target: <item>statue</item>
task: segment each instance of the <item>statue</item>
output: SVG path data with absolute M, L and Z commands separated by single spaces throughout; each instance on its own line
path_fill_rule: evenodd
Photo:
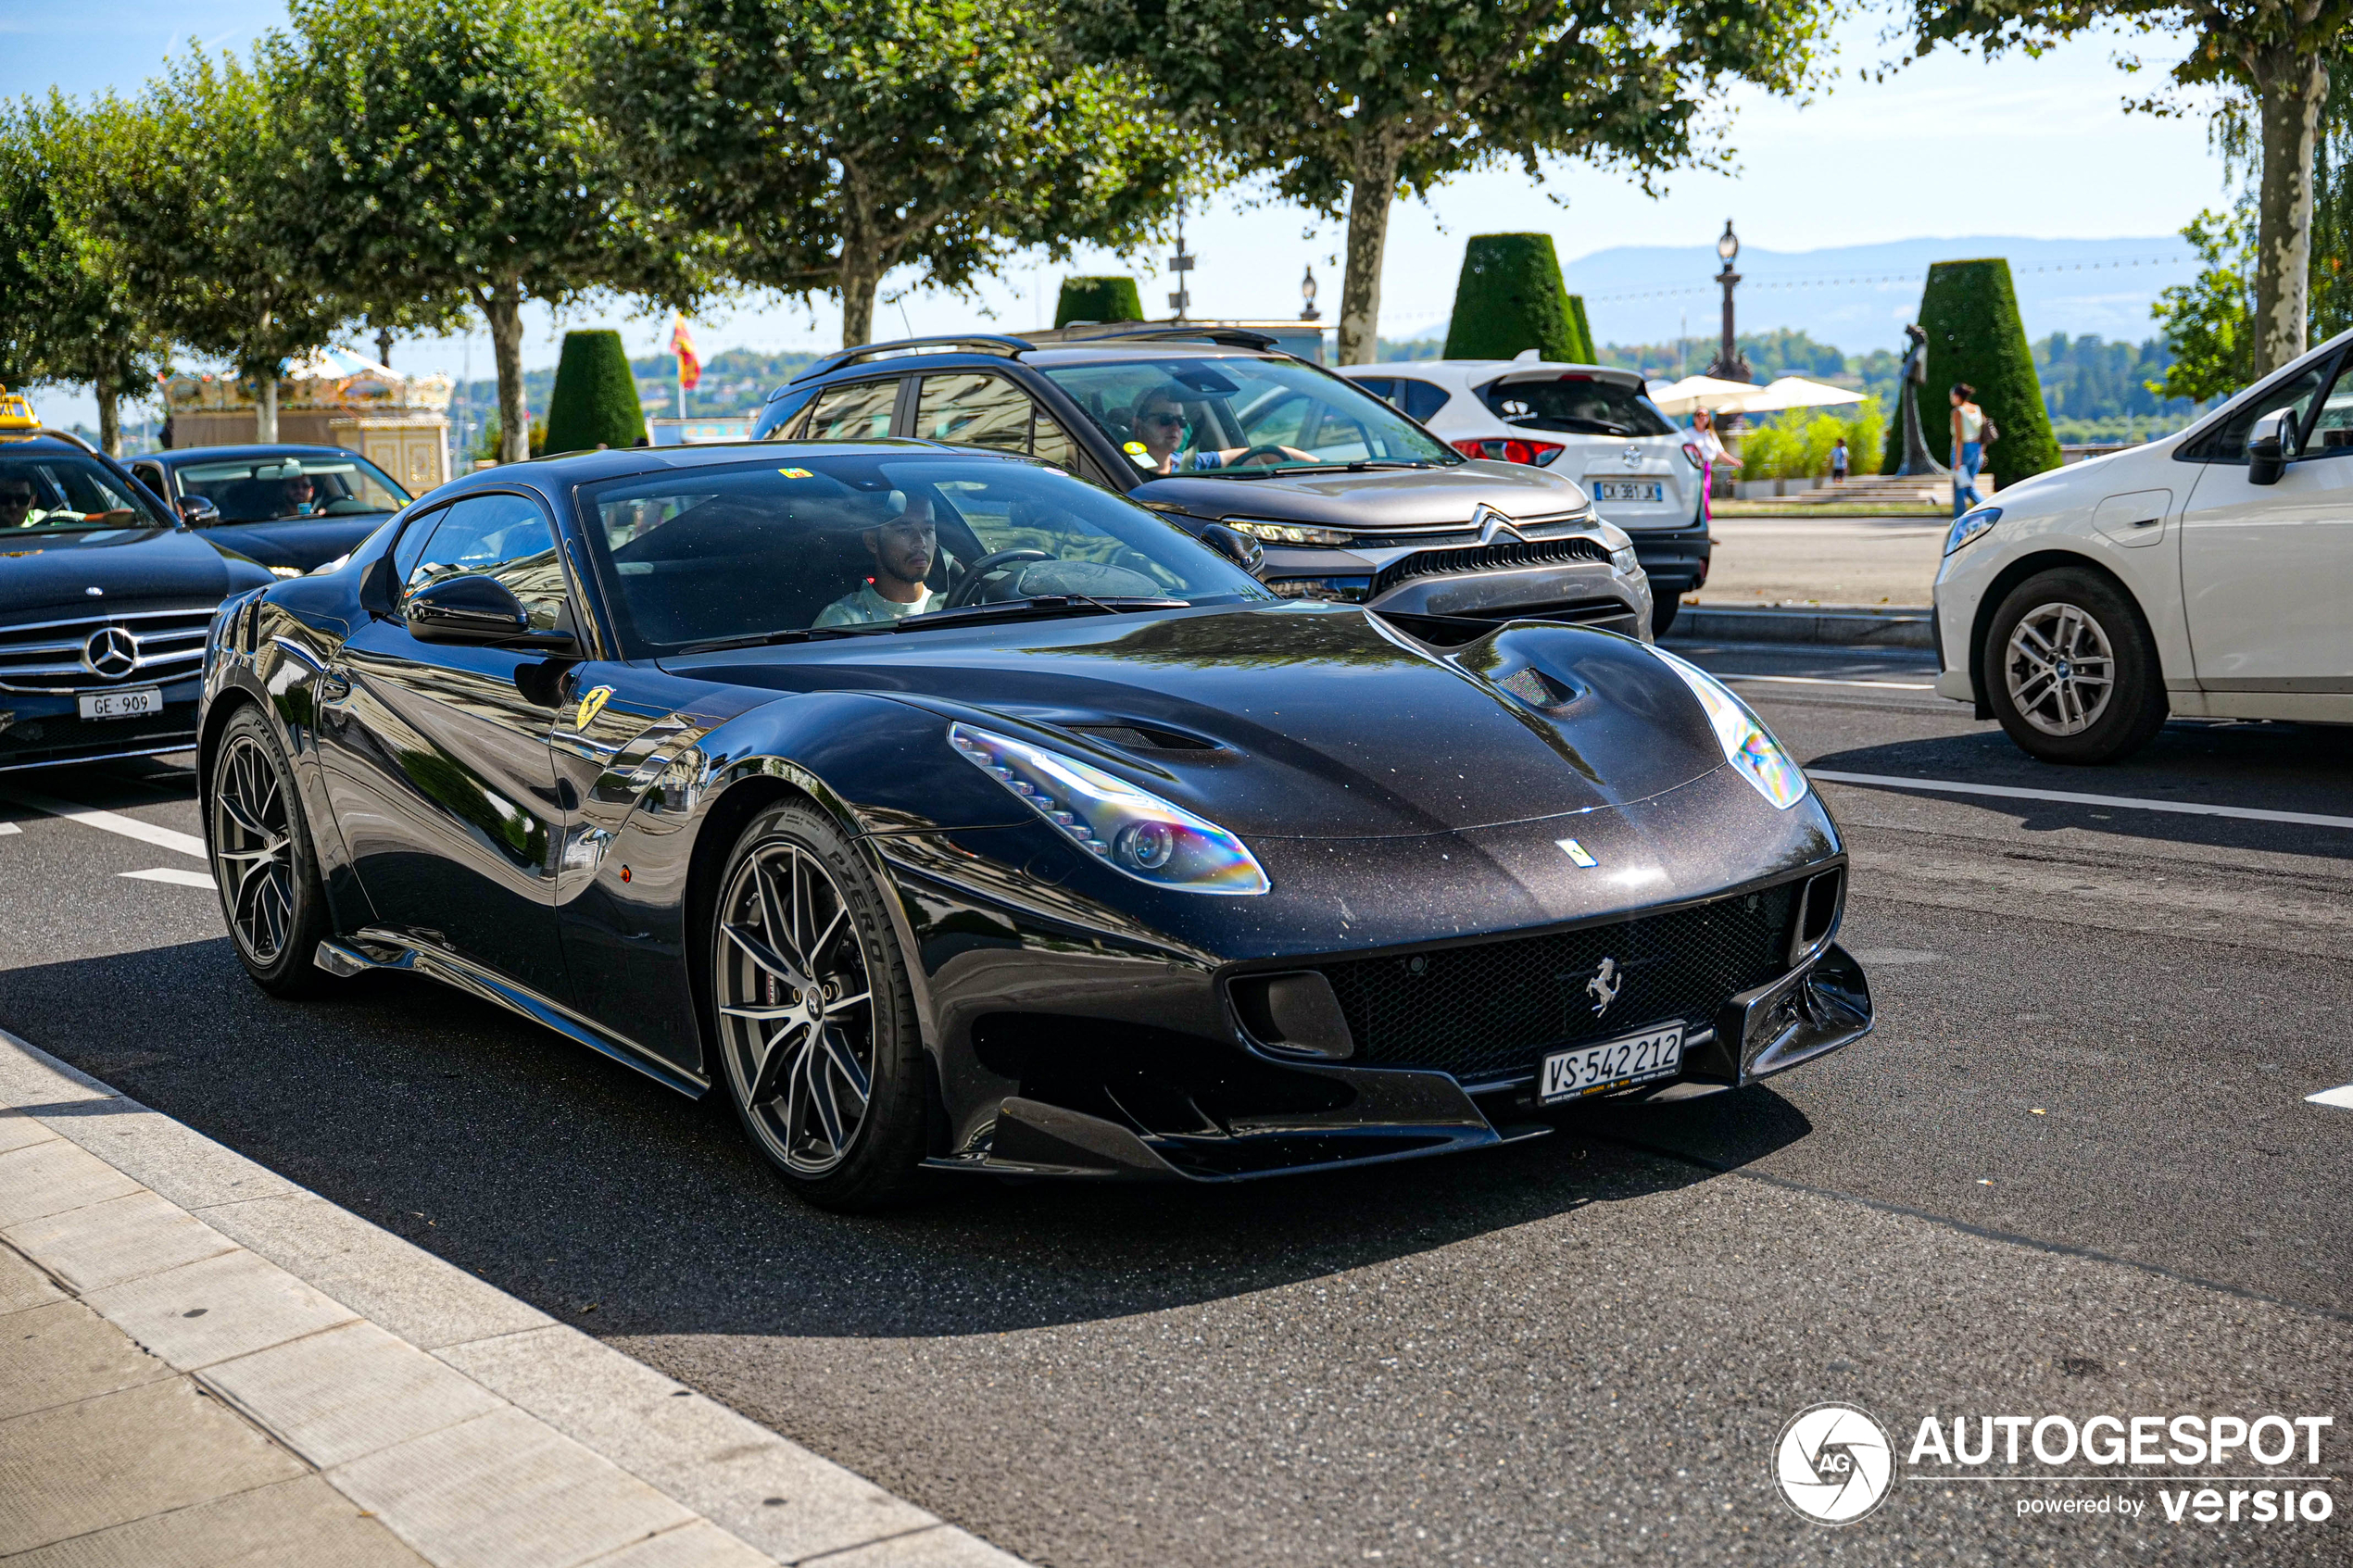
M 1903 462 L 1895 473 L 1900 476 L 1945 476 L 1951 471 L 1930 454 L 1922 432 L 1919 402 L 1919 389 L 1926 387 L 1926 333 L 1918 324 L 1909 324 L 1904 329 L 1910 345 L 1905 358 L 1899 383 L 1900 418 L 1903 431 L 1904 451 Z

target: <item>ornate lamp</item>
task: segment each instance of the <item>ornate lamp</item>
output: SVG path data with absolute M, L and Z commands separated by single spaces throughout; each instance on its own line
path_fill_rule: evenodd
M 1320 319 L 1320 313 L 1315 303 L 1318 292 L 1318 285 L 1310 264 L 1305 270 L 1301 287 L 1302 305 L 1299 319 L 1304 321 L 1314 321 Z
M 1724 231 L 1715 247 L 1723 266 L 1716 280 L 1723 290 L 1721 333 L 1718 356 L 1705 372 L 1708 376 L 1729 381 L 1746 383 L 1754 381 L 1754 372 L 1736 346 L 1734 290 L 1741 278 L 1733 265 L 1741 245 L 1729 218 Z

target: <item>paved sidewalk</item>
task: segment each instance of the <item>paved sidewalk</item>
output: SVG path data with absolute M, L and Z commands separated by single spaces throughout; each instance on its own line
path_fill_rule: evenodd
M 1018 1561 L 0 1032 L 0 1559 L 53 1568 L 89 1564 L 518 1568 L 738 1568 L 821 1562 L 842 1568 L 1017 1568 Z
M 1718 518 L 1711 525 L 1715 545 L 1707 583 L 1696 596 L 1698 603 L 1716 607 L 1813 605 L 1922 607 L 1929 605 L 1949 522 L 1931 517 Z

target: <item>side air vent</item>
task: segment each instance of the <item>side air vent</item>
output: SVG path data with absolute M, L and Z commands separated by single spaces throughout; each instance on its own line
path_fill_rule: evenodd
M 1332 1060 L 1346 1060 L 1354 1054 L 1355 1045 L 1340 1003 L 1328 980 L 1320 972 L 1310 971 L 1280 974 L 1245 976 L 1231 983 L 1230 994 L 1246 1031 L 1262 1045 L 1285 1053 Z
M 1793 935 L 1792 961 L 1796 962 L 1829 938 L 1836 926 L 1843 897 L 1843 869 L 1836 869 L 1818 874 L 1807 881 L 1801 895 L 1800 910 Z
M 1214 751 L 1219 749 L 1215 743 L 1198 736 L 1139 723 L 1108 724 L 1076 724 L 1065 726 L 1070 732 L 1121 748 L 1139 751 Z

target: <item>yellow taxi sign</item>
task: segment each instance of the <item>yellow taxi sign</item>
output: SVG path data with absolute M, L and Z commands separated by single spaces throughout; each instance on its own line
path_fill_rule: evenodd
M 28 430 L 41 428 L 41 421 L 29 398 L 21 394 L 11 394 L 0 386 L 0 429 Z

